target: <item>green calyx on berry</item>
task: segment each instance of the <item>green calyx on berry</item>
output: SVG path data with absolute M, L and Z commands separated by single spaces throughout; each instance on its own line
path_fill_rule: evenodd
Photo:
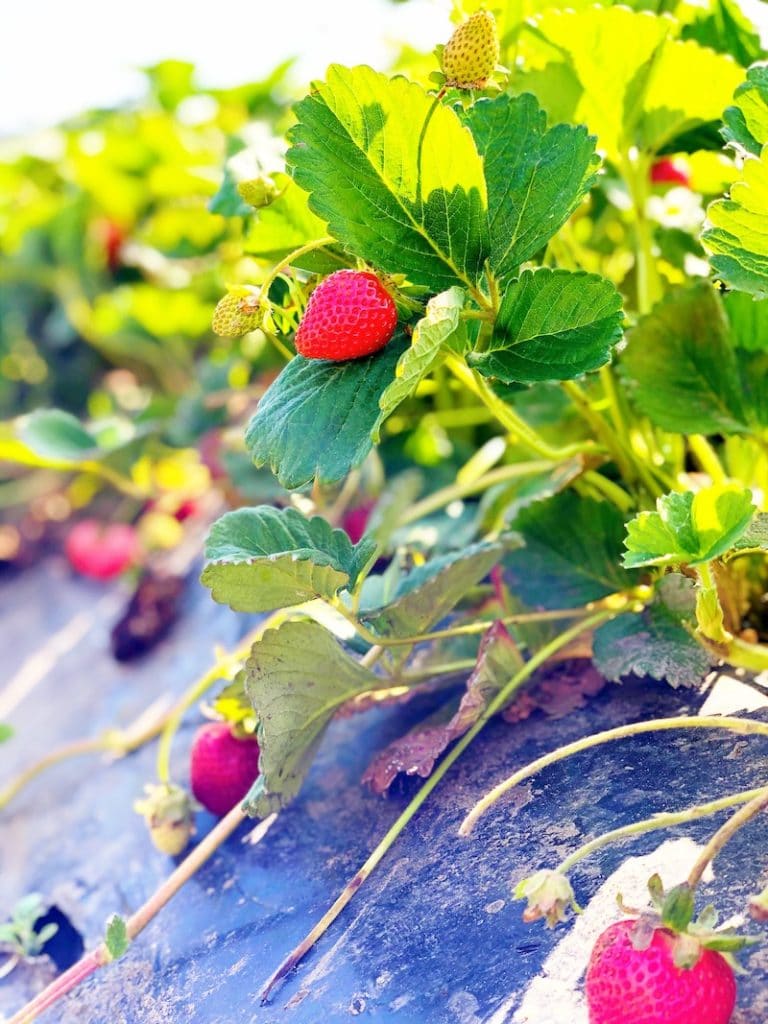
M 652 909 L 640 913 L 631 932 L 631 940 L 635 950 L 647 949 L 652 941 L 654 932 L 660 929 L 673 938 L 672 947 L 673 963 L 680 969 L 690 970 L 697 964 L 706 949 L 722 954 L 734 970 L 740 970 L 734 954 L 746 946 L 759 941 L 754 937 L 739 935 L 729 929 L 717 929 L 718 915 L 713 905 L 707 905 L 695 919 L 695 889 L 686 882 L 665 891 L 660 877 L 656 873 L 649 881 L 648 886 L 651 897 Z M 619 897 L 619 905 L 625 909 Z
M 217 304 L 212 320 L 212 329 L 219 337 L 240 337 L 258 328 L 262 325 L 266 311 L 260 301 L 259 293 L 253 288 L 246 286 L 232 286 Z
M 199 809 L 197 802 L 180 786 L 173 784 L 146 784 L 145 789 L 145 797 L 134 802 L 134 810 L 144 817 L 153 843 L 160 852 L 173 856 L 180 854 L 187 846 L 195 831 L 195 811 Z
M 447 44 L 442 49 L 440 56 L 441 69 L 446 79 L 446 85 L 460 89 L 477 89 L 484 88 L 488 79 L 495 69 L 499 59 L 500 48 L 494 16 L 488 11 L 479 11 L 457 27 Z
M 578 914 L 582 911 L 576 901 L 571 884 L 567 877 L 558 871 L 550 869 L 543 869 L 519 882 L 513 890 L 515 898 L 527 900 L 527 907 L 523 914 L 523 920 L 530 923 L 543 917 L 549 928 L 566 919 L 569 908 Z

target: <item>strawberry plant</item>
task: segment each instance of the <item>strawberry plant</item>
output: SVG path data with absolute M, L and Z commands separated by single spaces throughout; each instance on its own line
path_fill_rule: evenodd
M 661 16 L 620 6 L 532 4 L 528 21 L 512 3 L 492 13 L 472 2 L 426 74 L 386 76 L 367 66 L 332 66 L 295 107 L 284 168 L 235 180 L 229 164 L 218 207 L 224 216 L 251 218 L 243 244 L 261 263 L 250 279 L 243 269 L 217 303 L 212 328 L 222 338 L 260 337 L 282 368 L 257 398 L 243 441 L 256 470 L 273 474 L 279 499 L 223 513 L 209 530 L 201 579 L 215 601 L 241 613 L 272 613 L 250 642 L 203 677 L 163 726 L 157 780 L 138 805 L 160 850 L 179 853 L 193 832 L 191 799 L 170 777 L 168 749 L 182 713 L 225 675 L 228 684 L 213 705 L 222 722 L 204 727 L 192 750 L 193 795 L 224 819 L 125 928 L 130 940 L 246 814 L 261 820 L 264 833 L 297 795 L 333 716 L 431 693 L 435 711 L 384 751 L 372 751 L 366 781 L 384 793 L 400 773 L 426 780 L 326 914 L 265 983 L 264 1000 L 333 923 L 445 775 L 494 715 L 525 718 L 545 669 L 577 659 L 585 671 L 576 704 L 590 693 L 588 662 L 609 683 L 634 675 L 674 687 L 696 687 L 719 664 L 757 673 L 768 668 L 766 619 L 768 272 L 765 249 L 768 86 L 759 41 L 733 4 L 720 0 L 705 10 Z M 724 1024 L 732 1012 L 736 985 L 726 958 L 747 941 L 719 928 L 709 907 L 694 920 L 695 893 L 706 868 L 730 838 L 768 807 L 768 785 L 615 829 L 516 885 L 529 919 L 558 924 L 577 905 L 568 875 L 573 865 L 608 843 L 732 810 L 706 844 L 685 885 L 668 893 L 653 879 L 654 913 L 639 911 L 600 941 L 586 982 L 592 1024 L 618 1019 L 626 1000 L 655 1022 L 660 1003 Z M 683 729 L 766 736 L 768 725 L 748 718 L 677 716 L 610 729 L 553 752 L 501 781 L 467 814 L 463 835 L 517 784 L 559 760 L 638 733 Z M 27 1008 L 37 1012 L 110 958 L 101 945 L 82 968 Z M 751 903 L 754 917 L 765 917 L 765 893 Z

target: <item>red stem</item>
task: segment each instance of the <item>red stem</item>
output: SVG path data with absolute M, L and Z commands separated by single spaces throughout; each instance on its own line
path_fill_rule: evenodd
M 105 946 L 100 945 L 85 956 L 52 982 L 22 1009 L 11 1018 L 8 1024 L 28 1024 L 83 981 L 107 962 Z

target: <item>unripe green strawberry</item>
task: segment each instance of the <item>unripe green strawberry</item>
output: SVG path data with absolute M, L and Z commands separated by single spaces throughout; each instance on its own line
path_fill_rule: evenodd
M 267 207 L 281 195 L 281 190 L 271 177 L 263 174 L 254 178 L 238 182 L 236 187 L 239 194 L 245 202 L 257 209 Z
M 344 269 L 333 273 L 323 280 L 312 293 L 295 337 L 296 349 L 303 357 L 341 361 L 359 358 L 371 354 L 384 347 L 391 338 L 397 325 L 397 308 L 392 298 L 374 273 Z
M 185 849 L 195 831 L 195 822 L 194 813 L 198 806 L 181 786 L 171 784 L 147 784 L 145 788 L 145 798 L 134 802 L 134 810 L 144 817 L 153 843 L 159 851 L 170 856 L 177 856 Z
M 212 328 L 214 333 L 222 337 L 240 337 L 260 327 L 264 318 L 264 311 L 259 302 L 259 296 L 252 288 L 242 287 L 231 288 L 223 298 L 217 304 L 212 321 Z
M 461 89 L 483 88 L 499 60 L 499 44 L 494 16 L 488 11 L 479 11 L 457 27 L 441 54 L 441 68 L 447 80 L 447 85 Z

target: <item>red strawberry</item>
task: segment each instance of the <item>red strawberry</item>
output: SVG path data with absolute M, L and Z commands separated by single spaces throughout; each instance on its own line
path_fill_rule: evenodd
M 307 358 L 341 361 L 353 359 L 372 354 L 385 346 L 393 335 L 397 322 L 397 310 L 393 299 L 374 274 L 346 269 L 334 272 L 323 280 L 312 293 L 295 338 L 296 350 Z
M 99 230 L 106 264 L 110 271 L 115 272 L 121 264 L 121 252 L 125 239 L 123 228 L 113 220 L 105 219 L 99 223 Z
M 243 800 L 259 773 L 259 747 L 254 738 L 240 739 L 232 733 L 230 725 L 224 722 L 204 724 L 197 732 L 192 744 L 190 771 L 192 792 L 196 798 L 207 810 L 222 817 Z
M 85 519 L 73 526 L 65 540 L 65 553 L 73 569 L 85 576 L 101 580 L 108 580 L 114 578 L 139 559 L 140 545 L 137 533 L 133 526 L 118 523 L 105 525 L 93 519 Z
M 664 158 L 657 161 L 652 165 L 650 175 L 651 182 L 655 184 L 675 184 L 690 187 L 690 176 L 687 169 L 682 165 L 668 158 Z
M 728 1024 L 735 1006 L 736 986 L 733 970 L 720 953 L 703 948 L 693 966 L 687 969 L 676 966 L 674 960 L 674 945 L 677 937 L 667 929 L 656 928 L 646 948 L 639 949 L 633 942 L 637 921 L 625 920 L 608 927 L 598 939 L 592 953 L 586 977 L 586 991 L 590 1024 Z
M 358 505 L 352 507 L 347 510 L 343 517 L 342 526 L 352 542 L 356 544 L 360 541 L 365 532 L 370 515 L 376 503 L 372 500 L 367 500 Z

